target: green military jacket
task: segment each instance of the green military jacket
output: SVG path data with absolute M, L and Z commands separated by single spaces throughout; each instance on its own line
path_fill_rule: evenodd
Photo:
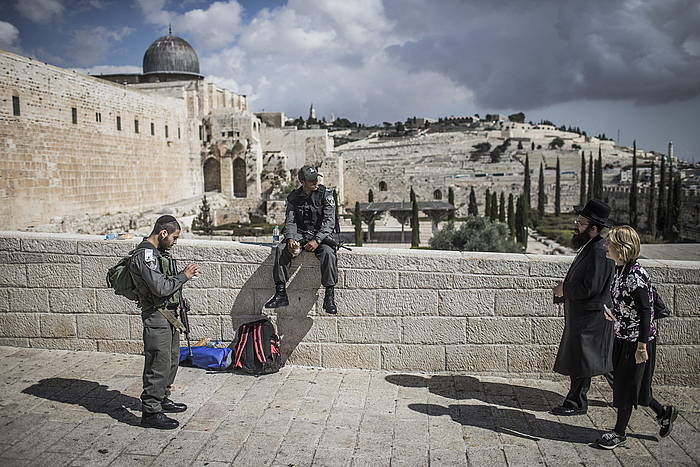
M 131 254 L 130 269 L 139 297 L 139 307 L 142 311 L 142 318 L 145 326 L 156 327 L 169 327 L 168 321 L 157 309 L 164 307 L 174 310 L 179 303 L 182 285 L 188 280 L 186 274 L 177 271 L 175 261 L 167 251 L 162 251 L 156 248 L 145 239 Z

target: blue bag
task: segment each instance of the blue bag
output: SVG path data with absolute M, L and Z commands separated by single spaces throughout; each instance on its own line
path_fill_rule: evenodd
M 180 353 L 179 362 L 184 366 L 190 366 L 212 370 L 225 370 L 232 364 L 231 348 L 216 348 L 204 346 L 193 346 L 191 360 L 189 357 L 188 347 L 180 347 Z

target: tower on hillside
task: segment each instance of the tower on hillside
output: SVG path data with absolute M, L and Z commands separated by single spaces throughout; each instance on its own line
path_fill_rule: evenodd
M 311 103 L 309 111 L 309 118 L 308 116 L 309 123 L 315 123 L 317 120 L 316 115 L 316 111 L 313 105 L 313 103 Z

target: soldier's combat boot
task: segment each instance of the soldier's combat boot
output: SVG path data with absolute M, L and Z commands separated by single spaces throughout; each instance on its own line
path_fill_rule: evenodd
M 324 311 L 329 314 L 337 314 L 337 308 L 334 299 L 334 287 L 326 287 L 325 292 L 323 306 Z
M 290 305 L 286 291 L 286 287 L 284 283 L 280 283 L 275 285 L 275 289 L 276 288 L 274 296 L 263 306 L 268 309 L 281 307 Z
M 178 421 L 168 417 L 162 412 L 151 414 L 142 413 L 141 426 L 149 428 L 163 429 L 165 430 L 176 429 L 179 425 Z

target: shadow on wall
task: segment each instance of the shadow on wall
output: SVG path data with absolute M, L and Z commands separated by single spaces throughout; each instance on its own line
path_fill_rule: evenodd
M 117 390 L 110 390 L 104 385 L 91 381 L 69 378 L 47 378 L 40 381 L 24 389 L 22 393 L 61 403 L 80 405 L 92 413 L 106 414 L 119 422 L 134 426 L 140 426 L 140 416 L 133 415 L 130 411 L 141 412 L 141 403 L 140 399 L 123 394 Z
M 300 257 L 294 259 L 290 268 L 290 278 L 287 287 L 290 306 L 269 310 L 264 308 L 264 304 L 274 295 L 274 282 L 272 276 L 272 254 L 248 277 L 235 299 L 230 311 L 233 329 L 237 331 L 240 325 L 268 317 L 276 327 L 278 333 L 281 337 L 281 352 L 282 360 L 285 364 L 290 356 L 307 334 L 313 325 L 313 319 L 310 315 L 314 315 L 320 284 L 320 271 L 318 262 L 312 253 L 303 253 Z

